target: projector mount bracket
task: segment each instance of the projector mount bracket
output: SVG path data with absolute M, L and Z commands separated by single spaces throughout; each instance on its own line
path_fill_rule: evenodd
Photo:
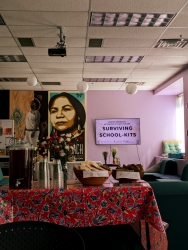
M 66 47 L 65 39 L 66 37 L 67 36 L 63 35 L 62 27 L 57 27 L 60 29 L 60 33 L 59 38 L 60 36 L 60 42 L 58 42 L 56 46 L 55 47 L 55 48 L 60 49 L 65 49 Z

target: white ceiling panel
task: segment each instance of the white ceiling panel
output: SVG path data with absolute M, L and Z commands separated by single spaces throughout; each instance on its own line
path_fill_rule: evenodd
M 53 38 L 53 37 L 57 38 L 58 43 L 59 41 L 60 29 L 56 26 L 58 25 L 43 26 L 45 25 L 31 26 L 27 26 L 23 25 L 25 26 L 9 26 L 10 30 L 15 37 L 30 37 L 37 38 L 35 37 L 44 38 L 49 37 Z M 63 35 L 64 33 L 67 37 L 82 38 L 86 36 L 87 28 L 88 27 L 64 27 L 62 26 Z M 6 36 L 6 30 L 3 30 L 4 35 L 0 34 L 0 36 Z M 1 30 L 1 25 L 0 27 L 0 32 Z M 11 36 L 10 33 L 9 36 Z
M 89 27 L 88 32 L 88 36 L 91 38 L 121 38 L 126 39 L 124 38 L 139 39 L 145 39 L 147 36 L 148 38 L 149 39 L 157 39 L 165 29 L 166 28 L 156 27 L 155 28 L 149 27 L 105 27 Z
M 96 56 L 100 55 L 107 56 L 144 56 L 147 52 L 150 49 L 148 48 L 113 48 L 113 50 L 110 48 L 87 48 L 86 53 L 87 56 Z
M 149 48 L 157 41 L 154 39 L 140 39 L 138 38 L 133 40 L 130 38 L 116 39 L 118 38 L 109 39 L 105 38 L 103 42 L 103 43 L 102 47 L 105 48 L 122 48 Z
M 187 28 L 188 27 L 187 14 L 188 13 L 183 13 L 185 14 L 179 14 L 173 21 L 170 25 L 170 27 L 183 27 Z
M 188 55 L 188 47 L 187 45 L 183 48 L 155 48 L 149 51 L 148 56 L 183 56 Z
M 171 13 L 175 13 L 179 11 L 179 9 L 188 1 L 184 0 L 175 1 L 169 0 L 154 0 L 150 1 L 136 0 L 127 1 L 117 0 L 116 1 L 110 0 L 102 0 L 104 1 L 98 0 L 94 0 L 93 2 L 92 0 L 92 5 L 91 10 L 97 12 L 104 12 L 102 11 L 109 12 L 136 12 L 141 13 L 139 12 L 148 13 L 146 12 L 155 13 L 161 12 L 164 13 L 166 12 Z
M 37 64 L 38 60 L 38 57 L 41 57 L 42 63 L 49 63 L 47 62 L 55 63 L 53 62 L 58 63 L 63 63 L 61 64 L 68 63 L 78 63 L 78 66 L 81 62 L 83 66 L 83 60 L 84 60 L 83 56 L 74 56 L 58 57 L 59 56 L 55 57 L 50 57 L 46 55 L 44 56 L 25 56 L 30 62 L 36 62 Z M 46 56 L 47 59 L 44 62 L 44 60 Z M 36 61 L 34 58 L 36 57 Z M 31 58 L 31 61 L 30 60 Z
M 89 1 L 87 0 L 65 0 L 61 1 L 57 0 L 50 1 L 52 0 L 39 0 L 41 1 L 35 0 L 30 1 L 20 0 L 10 0 L 8 1 L 3 1 L 0 6 L 1 8 L 1 10 L 11 10 L 20 11 L 20 10 L 24 11 L 28 10 L 33 11 L 87 11 L 89 6 Z
M 126 73 L 118 74 L 118 77 L 116 73 L 117 72 L 111 72 L 110 74 L 108 73 L 96 73 L 98 74 L 94 73 L 87 73 L 89 74 L 85 73 L 83 74 L 83 78 L 118 78 L 116 77 L 121 78 L 127 78 L 130 74 L 131 73 Z
M 33 69 L 38 68 L 45 69 L 43 68 L 54 69 L 56 70 L 57 69 L 64 69 L 63 64 L 64 66 L 64 63 L 60 64 L 62 63 L 51 62 L 53 63 L 30 63 L 30 64 Z M 79 71 L 82 69 L 78 68 Z M 64 68 L 67 69 L 69 68 Z
M 182 68 L 182 63 L 181 63 L 172 62 L 168 64 L 166 63 L 153 63 L 150 67 L 150 71 L 151 69 L 156 70 L 160 70 L 160 71 L 164 69 L 170 69 L 174 70 L 172 71 L 177 70 Z M 186 64 L 183 65 L 186 66 Z
M 99 69 L 84 69 L 84 74 L 104 74 L 108 75 L 108 74 L 110 75 L 116 73 L 117 76 L 121 74 L 125 74 L 133 72 L 132 71 L 132 69 L 116 69 L 116 72 L 114 72 L 110 67 L 109 69 L 105 68 L 106 69 L 102 68 L 101 69 L 97 68 Z
M 85 63 L 84 68 L 85 69 L 102 69 L 100 68 L 107 69 L 112 69 L 110 70 L 117 69 L 134 69 L 136 67 L 137 63 L 102 63 L 104 64 L 98 63 Z
M 0 37 L 3 37 L 8 38 L 12 37 L 11 33 L 10 33 L 8 28 L 6 26 L 0 25 Z M 1 43 L 0 46 L 2 46 Z
M 182 27 L 176 28 L 178 27 L 174 28 L 170 28 L 170 26 L 164 33 L 161 37 L 161 39 L 179 39 L 180 37 L 180 36 L 185 39 L 188 39 L 188 28 L 180 28 Z
M 42 68 L 34 68 L 35 73 L 38 74 L 46 74 L 44 75 L 48 74 L 48 78 L 50 73 L 54 78 L 57 74 L 61 74 L 62 70 L 61 72 L 61 68 L 44 68 L 46 69 Z M 73 77 L 71 76 L 73 75 L 69 76 L 69 77 Z
M 22 55 L 22 53 L 18 47 L 17 46 L 13 47 L 10 47 L 0 46 L 0 55 Z
M 26 69 L 28 68 L 14 68 L 13 71 L 11 67 L 11 69 L 9 68 L 0 68 L 0 74 L 4 77 L 12 77 L 14 74 L 16 78 L 16 74 L 18 78 L 19 77 L 28 77 L 30 73 L 31 74 L 32 74 L 32 70 L 30 68 Z
M 52 48 L 56 46 L 57 42 L 60 42 L 60 39 L 56 38 L 34 38 L 34 42 L 37 48 L 38 47 L 46 47 L 48 48 L 52 47 Z M 86 45 L 86 40 L 83 38 L 66 38 L 67 48 L 73 47 L 77 48 L 81 47 L 85 47 Z
M 8 70 L 12 72 L 19 69 L 20 70 L 30 69 L 29 65 L 27 64 L 29 63 L 23 62 L 0 62 L 0 70 L 7 70 L 4 68 L 10 69 Z M 13 68 L 15 69 L 12 69 Z
M 23 73 L 23 72 L 15 74 L 14 72 L 14 74 L 10 74 L 9 72 L 9 74 L 3 73 L 0 72 L 0 78 L 8 78 L 8 79 L 15 78 L 26 78 L 30 76 L 33 76 L 33 73 L 32 72 L 26 73 L 28 72 Z M 8 77 L 7 76 L 8 74 Z M 26 85 L 26 82 L 25 83 Z
M 76 26 L 87 26 L 88 14 L 88 12 L 65 12 L 57 11 L 55 12 L 51 11 L 47 12 L 37 11 L 32 12 L 30 11 L 23 11 L 25 12 L 19 11 L 3 11 L 1 12 L 5 20 L 7 25 L 19 25 L 23 26 L 27 25 L 31 25 L 58 26 L 75 26 L 75 22 L 76 22 Z
M 63 78 L 66 79 L 75 79 L 83 77 L 82 76 L 82 74 L 75 74 L 71 76 L 69 75 L 71 74 L 63 74 Z M 39 79 L 41 80 L 40 81 L 48 82 L 47 79 L 50 78 L 49 79 L 49 82 L 53 82 L 52 81 L 52 77 L 48 78 L 50 77 L 48 77 L 48 75 L 47 73 L 46 76 L 42 77 L 44 78 L 47 80 L 42 79 L 44 80 Z M 56 73 L 53 78 L 56 79 Z M 40 73 L 36 73 L 36 74 L 40 76 Z M 49 76 L 51 76 L 53 75 L 51 74 L 49 74 Z M 37 69 L 36 72 L 38 71 Z M 59 74 L 61 73 L 60 71 Z
M 17 46 L 17 44 L 13 38 L 7 38 L 3 37 L 1 38 L 0 36 L 0 46 L 6 46 L 4 47 L 9 46 Z
M 166 62 L 164 63 L 178 62 L 183 64 L 188 63 L 188 55 L 186 56 L 165 56 L 167 57 L 163 56 L 146 56 L 141 60 L 144 62 L 154 62 L 152 63 L 159 62 L 157 63 L 164 62 L 162 63 Z

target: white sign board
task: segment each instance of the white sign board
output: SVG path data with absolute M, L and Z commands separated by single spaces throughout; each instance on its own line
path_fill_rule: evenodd
M 126 178 L 129 179 L 134 179 L 139 180 L 140 178 L 140 173 L 138 172 L 134 172 L 120 171 L 116 171 L 116 179 Z
M 98 170 L 100 171 L 83 171 L 83 178 L 98 177 L 109 177 L 108 171 L 106 171 L 100 170 L 102 171 Z

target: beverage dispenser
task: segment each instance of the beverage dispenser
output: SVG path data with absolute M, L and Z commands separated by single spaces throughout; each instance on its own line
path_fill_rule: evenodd
M 33 151 L 34 153 L 33 147 L 31 144 L 27 143 L 22 139 L 17 142 L 16 142 L 10 147 L 9 166 L 9 187 L 12 189 L 31 189 L 31 185 L 33 168 Z

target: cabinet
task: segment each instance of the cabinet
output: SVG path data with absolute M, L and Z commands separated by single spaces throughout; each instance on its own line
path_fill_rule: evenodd
M 173 160 L 177 162 L 177 169 L 178 175 L 181 175 L 184 167 L 186 163 L 185 160 L 186 159 L 182 159 L 170 158 L 160 156 L 156 156 L 155 158 L 156 162 L 156 164 L 163 160 L 163 159 L 168 160 Z

